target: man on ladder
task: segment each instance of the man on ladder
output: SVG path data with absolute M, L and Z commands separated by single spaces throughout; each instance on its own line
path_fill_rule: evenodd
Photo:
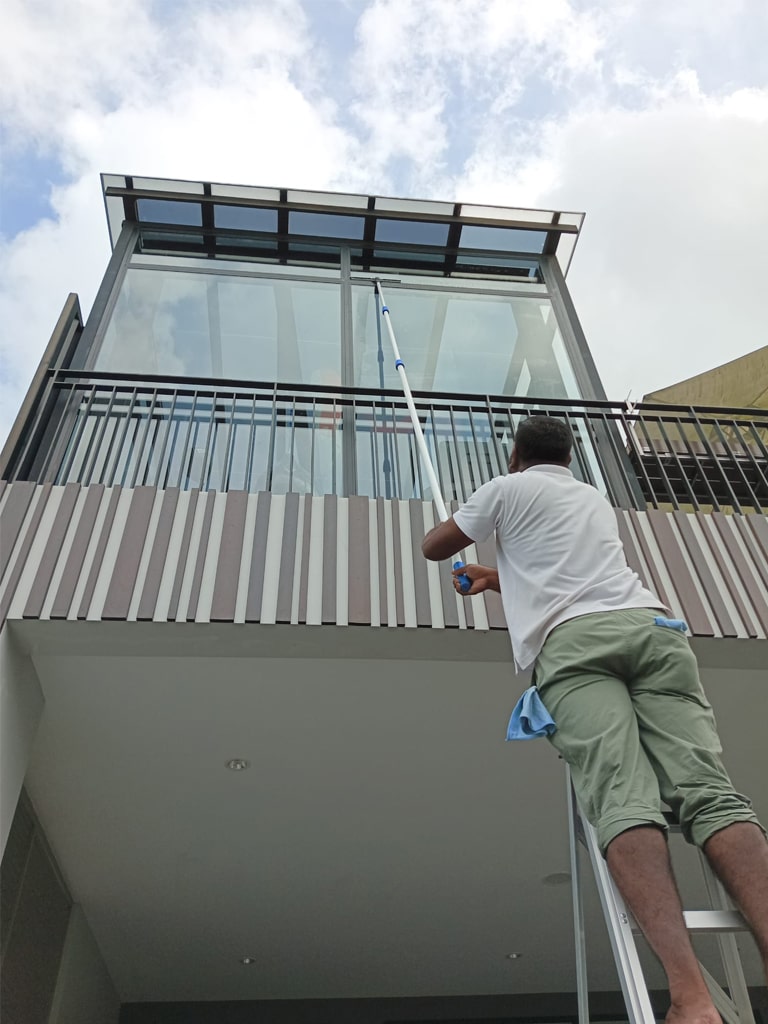
M 453 570 L 472 581 L 468 591 L 455 580 L 456 590 L 470 597 L 490 588 L 501 593 L 517 669 L 532 667 L 537 692 L 557 726 L 549 739 L 571 768 L 574 787 L 588 820 L 593 824 L 613 878 L 666 973 L 671 997 L 668 1023 L 719 1024 L 720 1019 L 703 978 L 686 927 L 668 853 L 661 800 L 672 806 L 687 840 L 699 846 L 741 910 L 756 939 L 768 977 L 768 841 L 747 799 L 735 792 L 719 757 L 721 749 L 712 712 L 702 689 L 683 623 L 667 618 L 669 611 L 627 565 L 613 510 L 597 490 L 576 480 L 569 469 L 573 439 L 562 420 L 536 415 L 519 424 L 507 475 L 482 485 L 458 512 L 431 530 L 423 541 L 423 553 L 429 560 L 442 560 L 495 533 L 498 570 L 474 564 Z

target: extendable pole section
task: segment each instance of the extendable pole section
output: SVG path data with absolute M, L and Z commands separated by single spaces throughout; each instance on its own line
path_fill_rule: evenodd
M 410 416 L 417 447 L 428 479 L 439 518 L 444 523 L 449 517 L 441 492 L 439 483 L 426 442 L 409 385 L 404 362 L 401 357 L 392 325 L 389 311 L 380 281 L 377 277 L 374 283 L 382 304 L 381 310 L 395 358 L 395 367 L 399 375 Z M 467 592 L 471 586 L 471 580 L 465 575 L 460 575 L 459 580 L 462 591 Z M 454 568 L 463 568 L 464 561 L 454 563 Z

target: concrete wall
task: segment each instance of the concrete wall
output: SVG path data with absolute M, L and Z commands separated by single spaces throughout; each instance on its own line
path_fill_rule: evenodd
M 117 1024 L 120 1012 L 120 1002 L 81 907 L 74 905 L 71 911 L 57 983 L 48 1024 Z
M 29 761 L 32 746 L 44 704 L 43 695 L 31 659 L 21 651 L 6 627 L 0 630 L 0 856 L 5 849 Z

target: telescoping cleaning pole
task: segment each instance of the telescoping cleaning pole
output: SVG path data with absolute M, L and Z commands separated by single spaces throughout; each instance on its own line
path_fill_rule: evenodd
M 374 283 L 381 301 L 381 313 L 386 325 L 395 360 L 395 367 L 399 375 L 410 416 L 414 434 L 421 459 L 428 479 L 439 518 L 444 523 L 449 517 L 440 489 L 439 482 L 426 443 L 407 378 L 404 362 L 401 357 L 380 280 L 376 278 Z M 467 592 L 471 586 L 471 580 L 463 573 L 458 578 L 462 592 Z M 454 568 L 462 568 L 464 564 L 463 560 L 454 563 Z

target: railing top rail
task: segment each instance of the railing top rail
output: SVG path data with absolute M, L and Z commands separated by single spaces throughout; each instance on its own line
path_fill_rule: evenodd
M 57 374 L 59 381 L 88 383 L 123 384 L 148 392 L 172 393 L 187 390 L 203 395 L 262 392 L 272 395 L 342 396 L 350 400 L 363 397 L 405 404 L 400 389 L 375 389 L 341 385 L 294 384 L 269 381 L 248 381 L 232 378 L 217 378 L 143 373 L 59 370 Z M 414 398 L 429 404 L 441 403 L 487 409 L 488 403 L 506 406 L 561 408 L 571 410 L 596 410 L 632 421 L 646 413 L 657 414 L 665 420 L 682 418 L 701 419 L 702 414 L 715 418 L 748 417 L 753 420 L 768 419 L 768 411 L 742 407 L 673 405 L 661 403 L 640 403 L 629 406 L 625 403 L 606 400 L 505 395 L 501 394 L 469 394 L 446 391 L 414 391 Z

